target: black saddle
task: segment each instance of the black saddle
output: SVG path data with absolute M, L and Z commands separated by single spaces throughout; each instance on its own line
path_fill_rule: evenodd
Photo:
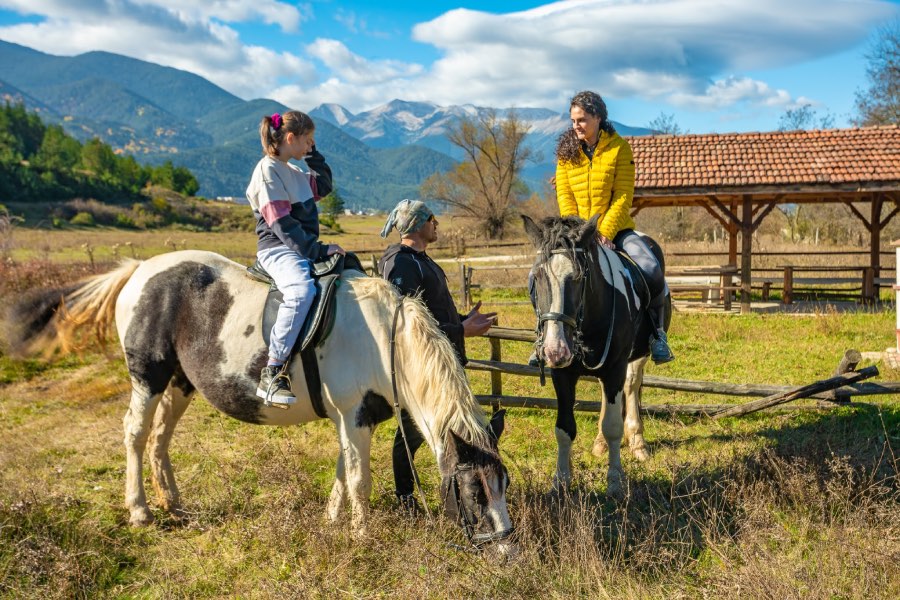
M 311 272 L 313 276 L 316 293 L 315 298 L 293 349 L 292 357 L 300 353 L 307 385 L 315 412 L 322 419 L 327 416 L 321 394 L 321 383 L 315 349 L 325 341 L 333 328 L 336 314 L 336 294 L 343 271 L 349 269 L 365 273 L 363 266 L 355 254 L 348 252 L 346 256 L 335 254 L 312 264 Z M 264 307 L 261 324 L 264 341 L 268 346 L 279 307 L 283 302 L 283 295 L 265 269 L 257 261 L 247 269 L 248 276 L 270 286 Z
M 316 293 L 313 303 L 308 313 L 293 351 L 294 354 L 307 348 L 319 346 L 329 335 L 333 327 L 335 316 L 335 293 L 339 285 L 340 277 L 346 268 L 364 273 L 364 268 L 356 255 L 349 252 L 346 256 L 335 254 L 312 264 L 312 272 Z M 246 269 L 248 276 L 270 286 L 263 313 L 262 324 L 263 339 L 267 345 L 270 341 L 271 331 L 277 316 L 278 309 L 283 302 L 283 295 L 260 263 L 257 261 Z

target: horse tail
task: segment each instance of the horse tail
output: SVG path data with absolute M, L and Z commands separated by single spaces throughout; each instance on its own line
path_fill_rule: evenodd
M 85 326 L 92 326 L 95 339 L 102 345 L 107 342 L 115 325 L 115 305 L 120 292 L 140 264 L 139 260 L 125 259 L 112 271 L 85 279 L 69 286 L 36 291 L 17 302 L 9 311 L 7 327 L 11 350 L 17 354 L 42 353 L 46 358 L 58 350 L 66 352 L 82 347 L 80 333 Z

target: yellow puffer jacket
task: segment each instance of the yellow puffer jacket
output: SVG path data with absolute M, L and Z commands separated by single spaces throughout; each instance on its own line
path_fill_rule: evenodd
M 561 216 L 578 216 L 586 220 L 598 213 L 602 215 L 598 225 L 599 232 L 611 241 L 622 230 L 636 227 L 630 214 L 633 199 L 635 171 L 632 151 L 627 141 L 616 133 L 610 134 L 602 130 L 592 161 L 581 151 L 579 163 L 557 164 L 555 183 L 559 208 Z

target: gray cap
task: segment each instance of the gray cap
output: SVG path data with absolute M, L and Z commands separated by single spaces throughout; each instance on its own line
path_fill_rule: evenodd
M 416 231 L 420 228 L 433 216 L 433 212 L 427 207 L 423 201 L 404 199 L 399 202 L 389 215 L 381 233 L 381 238 L 386 238 L 389 234 L 394 226 L 402 236 Z

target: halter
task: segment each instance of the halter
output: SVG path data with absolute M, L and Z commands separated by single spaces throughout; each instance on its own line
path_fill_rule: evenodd
M 452 490 L 457 509 L 457 515 L 462 522 L 465 533 L 472 548 L 459 548 L 463 550 L 480 551 L 483 545 L 507 539 L 516 531 L 513 526 L 502 531 L 489 533 L 475 533 L 475 525 L 477 521 L 473 520 L 462 502 L 459 491 L 458 474 L 462 471 L 472 470 L 472 465 L 463 463 L 457 463 L 443 500 L 446 505 L 446 494 Z M 390 354 L 391 378 L 394 412 L 405 448 L 407 457 L 422 504 L 429 521 L 433 522 L 433 518 L 427 504 L 427 500 L 419 478 L 405 432 L 400 412 L 397 389 L 395 359 L 396 333 L 398 318 L 402 308 L 405 296 L 401 296 L 394 313 L 390 338 Z
M 535 345 L 540 363 L 540 373 L 541 385 L 545 385 L 544 366 L 545 362 L 541 350 L 543 346 L 543 324 L 548 321 L 557 321 L 569 326 L 573 329 L 573 337 L 574 353 L 579 359 L 583 367 L 590 371 L 597 370 L 603 367 L 607 358 L 611 343 L 613 328 L 612 320 L 610 323 L 602 355 L 599 361 L 593 367 L 585 362 L 586 352 L 583 340 L 582 327 L 584 316 L 584 307 L 586 303 L 587 291 L 591 286 L 589 263 L 590 258 L 580 258 L 585 256 L 584 248 L 577 247 L 571 249 L 559 248 L 551 251 L 550 255 L 568 255 L 574 264 L 578 260 L 578 266 L 584 274 L 585 284 L 582 290 L 582 298 L 575 316 L 557 312 L 541 313 L 535 305 L 535 311 L 538 319 L 536 329 L 536 340 Z M 616 295 L 615 290 L 611 288 L 612 308 L 611 312 L 614 318 L 616 307 Z M 603 252 L 606 259 L 607 264 L 612 274 L 612 264 L 608 252 Z M 582 260 L 588 264 L 581 264 Z
M 473 517 L 463 504 L 459 488 L 458 476 L 460 472 L 473 470 L 472 464 L 458 463 L 451 477 L 443 498 L 443 503 L 446 504 L 447 496 L 452 493 L 457 510 L 458 520 L 462 525 L 468 541 L 474 550 L 479 551 L 484 545 L 501 541 L 511 537 L 515 532 L 515 526 L 496 532 L 486 533 L 475 533 L 475 526 L 478 520 Z

